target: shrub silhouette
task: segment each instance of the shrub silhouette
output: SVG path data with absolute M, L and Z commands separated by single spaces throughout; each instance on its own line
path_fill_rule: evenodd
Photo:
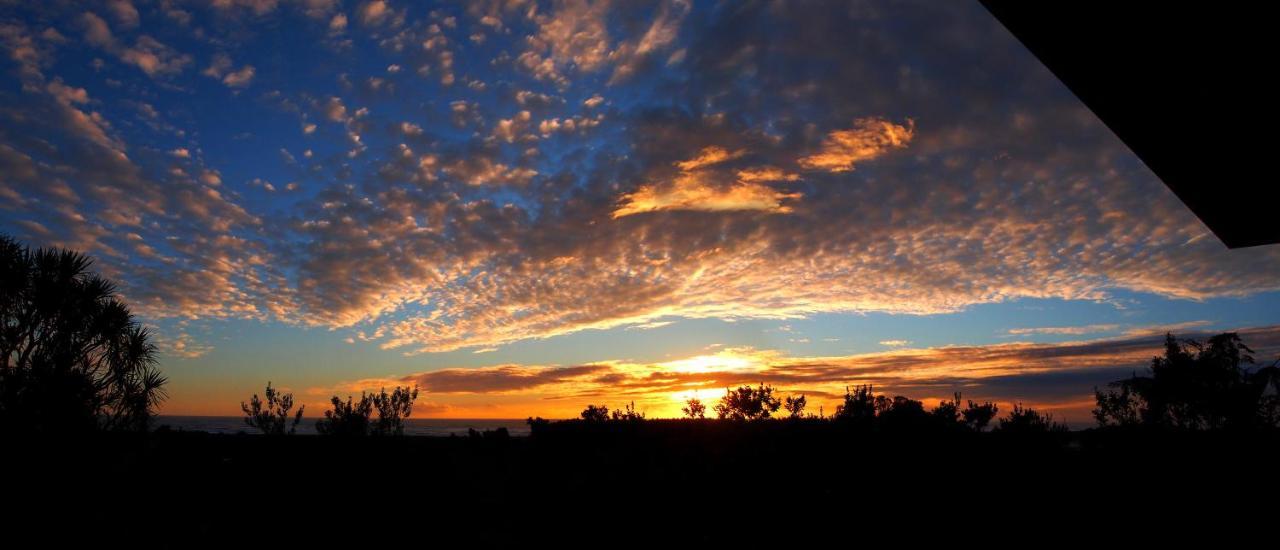
M 1100 426 L 1138 426 L 1161 429 L 1194 430 L 1274 428 L 1280 425 L 1280 375 L 1276 363 L 1254 371 L 1243 365 L 1254 364 L 1253 351 L 1243 343 L 1236 333 L 1223 333 L 1210 338 L 1204 344 L 1193 340 L 1178 341 L 1171 333 L 1166 335 L 1164 355 L 1152 358 L 1149 374 L 1110 383 L 1111 391 L 1095 390 L 1096 407 L 1092 413 Z
M 645 415 L 641 412 L 637 412 L 635 408 L 634 401 L 632 401 L 622 409 L 619 409 L 612 411 L 612 420 L 617 421 L 641 421 L 645 420 Z
M 0 234 L 0 430 L 44 431 L 145 430 L 154 414 L 156 406 L 165 398 L 165 379 L 156 368 L 157 349 L 148 330 L 136 321 L 127 306 L 118 299 L 114 283 L 88 270 L 93 260 L 79 253 L 59 248 L 30 249 Z
M 773 387 L 762 384 L 755 388 L 745 385 L 734 390 L 726 389 L 726 394 L 714 408 L 720 419 L 739 420 L 752 420 L 767 419 L 780 408 L 781 403 L 773 394 Z
M 904 430 L 918 430 L 923 429 L 929 424 L 930 416 L 925 410 L 922 402 L 903 396 L 896 396 L 892 398 L 885 396 L 877 396 L 875 401 L 876 405 L 878 423 L 887 429 Z
M 584 421 L 592 423 L 605 422 L 609 419 L 609 409 L 604 405 L 600 405 L 598 406 L 589 404 L 580 414 L 581 417 Z
M 316 428 L 318 433 L 325 435 L 343 436 L 347 437 L 369 435 L 370 419 L 373 408 L 373 402 L 367 395 L 362 392 L 361 400 L 355 403 L 350 395 L 345 404 L 336 396 L 331 397 L 332 409 L 324 411 L 324 418 L 317 421 Z
M 868 385 L 856 386 L 852 391 L 847 386 L 843 403 L 837 406 L 833 419 L 845 421 L 864 422 L 869 422 L 875 419 L 876 413 L 876 398 L 872 394 L 872 386 Z
M 268 382 L 264 394 L 266 399 L 264 404 L 257 394 L 253 395 L 249 404 L 242 402 L 241 407 L 245 415 L 245 423 L 267 435 L 276 435 L 293 434 L 303 415 L 306 406 L 299 407 L 290 424 L 290 412 L 293 407 L 293 394 L 283 394 L 271 387 L 272 383 Z
M 411 389 L 396 387 L 390 395 L 383 388 L 379 393 L 369 394 L 362 392 L 360 401 L 356 402 L 350 395 L 344 404 L 338 396 L 331 397 L 332 409 L 324 411 L 324 418 L 317 422 L 316 428 L 319 433 L 326 435 L 348 436 L 385 435 L 403 435 L 403 420 L 409 417 L 412 411 L 412 405 L 418 394 L 417 386 Z M 371 418 L 375 409 L 378 413 L 378 418 L 375 422 Z
M 795 419 L 803 417 L 803 413 L 807 403 L 807 399 L 805 395 L 801 395 L 797 397 L 791 396 L 786 397 L 783 407 L 788 413 L 789 417 Z
M 686 406 L 681 409 L 687 418 L 694 419 L 705 419 L 706 406 L 697 398 L 691 398 L 686 401 Z
M 1024 434 L 1035 433 L 1061 432 L 1069 429 L 1064 425 L 1053 421 L 1053 415 L 1048 413 L 1041 413 L 1029 407 L 1025 407 L 1020 403 L 1016 403 L 1008 417 L 1000 419 L 997 430 L 1004 433 Z
M 971 429 L 978 432 L 982 432 L 985 428 L 996 416 L 999 410 L 996 404 L 989 402 L 979 404 L 969 400 L 967 406 L 961 413 L 965 424 Z
M 372 434 L 377 435 L 403 435 L 404 420 L 411 416 L 413 404 L 418 395 L 418 389 L 415 385 L 411 391 L 408 387 L 402 388 L 397 386 L 390 395 L 382 388 L 379 394 L 370 396 L 374 408 L 378 413 L 378 420 L 372 425 Z

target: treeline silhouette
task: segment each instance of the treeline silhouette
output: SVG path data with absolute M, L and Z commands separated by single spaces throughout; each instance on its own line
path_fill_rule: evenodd
M 773 386 L 763 383 L 755 387 L 745 386 L 729 389 L 714 407 L 717 419 L 706 419 L 706 405 L 698 398 L 689 398 L 682 409 L 687 421 L 704 421 L 757 422 L 766 420 L 803 421 L 819 421 L 882 429 L 945 430 L 969 430 L 982 433 L 999 411 L 998 405 L 990 402 L 977 403 L 971 400 L 961 407 L 961 394 L 956 392 L 951 400 L 943 400 L 935 407 L 927 410 L 922 402 L 903 396 L 874 395 L 872 385 L 862 385 L 847 389 L 843 400 L 831 416 L 806 414 L 807 396 L 803 394 L 777 399 Z M 1066 425 L 1053 421 L 1053 415 L 1016 404 L 1008 417 L 999 420 L 998 431 L 1066 431 Z M 590 424 L 633 422 L 646 421 L 646 415 L 636 410 L 632 401 L 620 409 L 611 411 L 607 405 L 590 404 L 581 412 L 579 421 Z M 544 427 L 550 422 L 539 417 L 526 419 L 531 426 Z M 788 414 L 781 418 L 773 417 L 781 408 Z

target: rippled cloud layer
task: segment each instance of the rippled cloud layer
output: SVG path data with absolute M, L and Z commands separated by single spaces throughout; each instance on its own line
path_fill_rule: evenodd
M 1279 287 L 1280 251 L 1273 247 L 1233 255 L 1106 129 L 978 5 L 925 3 L 647 3 L 513 0 L 437 6 L 391 1 L 268 1 L 62 3 L 0 6 L 0 37 L 5 83 L 0 92 L 0 229 L 32 243 L 71 246 L 94 254 L 142 315 L 169 328 L 178 354 L 205 353 L 176 322 L 203 319 L 248 319 L 336 329 L 338 336 L 412 354 L 495 347 L 590 329 L 648 326 L 662 318 L 797 318 L 825 312 L 931 314 L 1029 297 L 1105 301 L 1124 290 L 1189 300 L 1254 294 Z M 561 370 L 509 371 L 422 374 L 423 385 L 457 389 L 475 379 L 516 386 L 563 381 Z M 829 367 L 791 365 L 769 376 L 810 376 Z M 1088 334 L 1049 326 L 1011 334 Z M 584 367 L 571 380 L 617 375 Z

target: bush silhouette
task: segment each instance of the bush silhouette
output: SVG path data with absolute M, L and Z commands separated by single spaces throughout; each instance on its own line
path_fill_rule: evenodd
M 715 407 L 719 419 L 740 420 L 752 420 L 767 419 L 781 407 L 781 403 L 773 394 L 773 387 L 762 384 L 755 388 L 744 386 L 740 387 L 735 390 L 727 389 L 726 394 Z
M 964 418 L 964 414 L 967 410 L 961 409 L 961 393 L 955 392 L 951 400 L 942 400 L 932 409 L 928 413 L 933 422 L 939 429 L 946 430 L 954 430 L 969 429 L 970 427 Z
M 985 428 L 996 416 L 999 410 L 996 404 L 989 402 L 979 404 L 969 400 L 967 406 L 961 413 L 965 424 L 974 431 L 982 432 Z
M 1170 334 L 1166 335 L 1164 355 L 1153 357 L 1149 374 L 1110 383 L 1111 391 L 1095 390 L 1096 407 L 1092 413 L 1100 426 L 1138 426 L 1160 429 L 1195 430 L 1276 428 L 1280 423 L 1280 373 L 1275 364 L 1254 371 L 1244 365 L 1255 364 L 1252 352 L 1235 333 L 1224 333 L 1211 337 L 1205 344 L 1193 340 L 1179 341 Z
M 585 421 L 591 423 L 595 423 L 606 422 L 609 418 L 609 409 L 604 405 L 600 405 L 598 406 L 589 404 L 580 414 L 581 418 Z
M 316 428 L 319 434 L 350 437 L 355 436 L 364 436 L 369 434 L 371 416 L 373 408 L 373 403 L 369 396 L 362 392 L 361 400 L 355 403 L 350 395 L 344 404 L 338 396 L 331 397 L 332 409 L 324 411 L 324 418 L 317 421 Z
M 876 413 L 876 399 L 872 394 L 872 386 L 864 385 L 851 390 L 847 386 L 843 403 L 837 406 L 833 419 L 845 421 L 862 422 L 869 422 L 875 419 Z
M 0 425 L 0 430 L 40 431 L 145 430 L 164 396 L 165 379 L 156 368 L 157 349 L 149 331 L 135 320 L 128 307 L 118 299 L 115 284 L 89 270 L 92 260 L 77 252 L 55 248 L 30 249 L 5 236 L 0 236 Z
M 1041 413 L 1029 407 L 1025 407 L 1020 403 L 1016 403 L 1008 417 L 1000 419 L 997 430 L 1003 433 L 1023 434 L 1057 432 L 1067 431 L 1067 426 L 1053 421 L 1053 414 Z
M 319 433 L 326 435 L 348 436 L 385 435 L 403 435 L 403 420 L 410 416 L 413 404 L 418 394 L 416 386 L 412 389 L 396 387 L 390 395 L 383 389 L 377 394 L 362 393 L 358 402 L 351 397 L 344 404 L 338 396 L 331 397 L 332 409 L 324 411 L 324 418 L 317 422 L 316 428 Z M 375 422 L 371 418 L 375 409 L 378 413 L 378 418 Z
M 694 419 L 705 419 L 706 406 L 698 398 L 691 398 L 686 401 L 686 406 L 681 409 L 687 418 Z
M 301 421 L 305 406 L 299 408 L 290 421 L 290 412 L 293 407 L 293 394 L 283 394 L 271 387 L 272 383 L 268 382 L 264 394 L 266 399 L 264 403 L 257 395 L 253 395 L 249 404 L 241 402 L 241 408 L 245 415 L 245 423 L 267 435 L 281 435 L 295 433 L 297 426 Z
M 371 396 L 374 409 L 378 412 L 378 420 L 372 425 L 372 434 L 377 435 L 403 435 L 404 420 L 411 416 L 413 404 L 418 395 L 418 389 L 415 385 L 412 389 L 396 387 L 391 394 L 387 393 L 384 388 L 377 394 Z
M 634 401 L 632 401 L 622 409 L 619 409 L 612 411 L 612 420 L 617 421 L 641 421 L 645 420 L 645 415 L 641 412 L 637 412 L 635 408 Z
M 803 417 L 804 410 L 807 404 L 807 399 L 805 395 L 801 395 L 797 397 L 793 396 L 788 396 L 784 401 L 783 409 L 788 412 L 789 418 L 797 419 Z

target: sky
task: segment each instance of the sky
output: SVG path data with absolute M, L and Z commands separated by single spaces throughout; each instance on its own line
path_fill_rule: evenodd
M 435 4 L 402 0 L 117 0 L 94 2 L 0 0 L 0 231 L 33 246 L 62 246 L 87 252 L 155 335 L 170 384 L 164 415 L 229 415 L 270 380 L 319 415 L 330 396 L 416 383 L 421 390 L 414 417 L 571 418 L 587 404 L 635 405 L 653 417 L 676 416 L 687 397 L 714 403 L 729 385 L 767 383 L 829 414 L 850 384 L 933 402 L 961 391 L 965 398 L 1034 405 L 1078 425 L 1088 422 L 1093 388 L 1144 369 L 1167 331 L 1191 338 L 1234 329 L 1269 363 L 1280 354 L 1280 245 L 1228 250 L 1124 145 L 976 2 L 614 2 L 506 0 Z

